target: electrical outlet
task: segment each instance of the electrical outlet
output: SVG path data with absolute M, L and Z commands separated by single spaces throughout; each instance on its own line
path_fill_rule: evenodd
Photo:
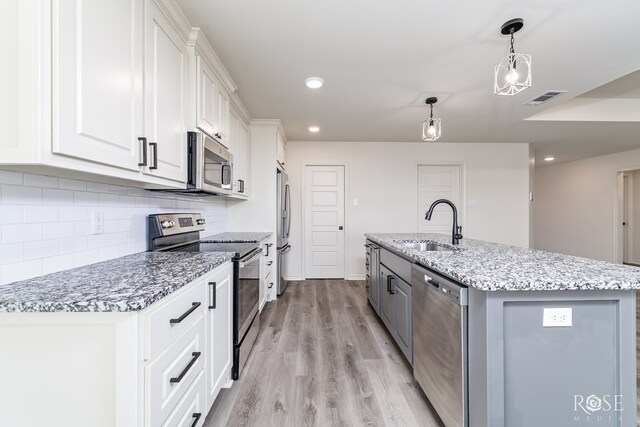
M 359 199 L 355 198 L 353 200 L 353 206 L 358 206 L 359 201 L 357 200 Z
M 572 327 L 572 308 L 543 308 L 543 327 Z
M 103 234 L 104 232 L 104 213 L 100 212 L 93 212 L 92 215 L 92 234 Z

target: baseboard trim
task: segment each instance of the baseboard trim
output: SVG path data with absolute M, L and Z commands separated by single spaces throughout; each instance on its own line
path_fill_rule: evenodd
M 359 281 L 365 280 L 367 275 L 361 274 L 358 275 L 352 275 L 348 276 L 346 280 Z

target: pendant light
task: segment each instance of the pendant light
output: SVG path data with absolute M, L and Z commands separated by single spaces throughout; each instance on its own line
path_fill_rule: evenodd
M 433 105 L 438 101 L 437 97 L 430 97 L 425 100 L 426 104 L 430 106 L 430 115 L 423 123 L 422 141 L 435 141 L 439 139 L 441 135 L 441 118 L 433 118 Z
M 510 35 L 510 50 L 508 55 L 499 63 L 495 66 L 494 85 L 494 94 L 501 95 L 512 96 L 530 87 L 531 85 L 531 55 L 516 53 L 514 49 L 514 34 L 520 30 L 524 24 L 523 19 L 519 18 L 515 18 L 504 23 L 501 28 L 501 34 L 506 35 Z

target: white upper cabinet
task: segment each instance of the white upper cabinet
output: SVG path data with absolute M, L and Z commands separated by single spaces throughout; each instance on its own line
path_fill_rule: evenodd
M 139 170 L 141 151 L 137 137 L 142 136 L 142 36 L 142 2 L 129 0 L 111 0 L 107 2 L 89 2 L 78 0 L 53 1 L 52 37 L 53 79 L 53 152 L 82 159 L 131 170 Z
M 196 58 L 196 77 L 197 81 L 196 90 L 197 94 L 196 125 L 199 129 L 218 141 L 227 148 L 230 148 L 230 136 L 229 109 L 230 107 L 229 96 L 217 78 L 212 68 L 203 57 L 198 55 Z
M 286 154 L 286 142 L 280 132 L 278 132 L 277 135 L 277 161 L 280 166 L 284 169 L 285 168 Z
M 249 145 L 249 128 L 244 121 L 240 114 L 234 106 L 230 110 L 229 130 L 230 140 L 230 149 L 234 157 L 234 171 L 233 194 L 239 198 L 248 198 L 249 181 L 248 176 L 250 172 Z
M 250 134 L 249 125 L 241 120 L 239 124 L 239 138 L 241 142 L 241 146 L 240 150 L 242 154 L 242 166 L 240 178 L 241 182 L 241 188 L 243 196 L 249 197 L 250 193 L 250 175 L 251 171 L 250 144 Z
M 187 90 L 188 60 L 186 43 L 170 22 L 160 10 L 153 0 L 147 0 L 146 6 L 145 29 L 145 132 L 149 145 L 149 158 L 146 173 L 181 182 L 186 182 L 186 148 Z

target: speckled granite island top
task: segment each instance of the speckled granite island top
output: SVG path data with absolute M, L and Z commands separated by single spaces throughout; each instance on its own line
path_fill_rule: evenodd
M 245 242 L 249 243 L 256 242 L 260 242 L 272 236 L 272 232 L 224 232 L 212 236 L 208 236 L 200 240 L 203 242 L 219 243 L 238 242 Z
M 427 240 L 452 248 L 450 235 L 438 234 L 366 234 L 367 238 L 390 250 L 413 260 L 417 263 L 442 273 L 465 285 L 485 291 L 581 290 L 619 290 L 640 289 L 640 268 L 621 265 L 584 258 L 543 251 L 464 238 L 454 251 L 420 251 L 409 249 L 396 240 L 412 241 Z
M 124 312 L 141 310 L 193 281 L 231 259 L 231 253 L 158 252 L 146 252 L 131 255 L 104 262 L 46 275 L 0 287 L 0 312 Z

